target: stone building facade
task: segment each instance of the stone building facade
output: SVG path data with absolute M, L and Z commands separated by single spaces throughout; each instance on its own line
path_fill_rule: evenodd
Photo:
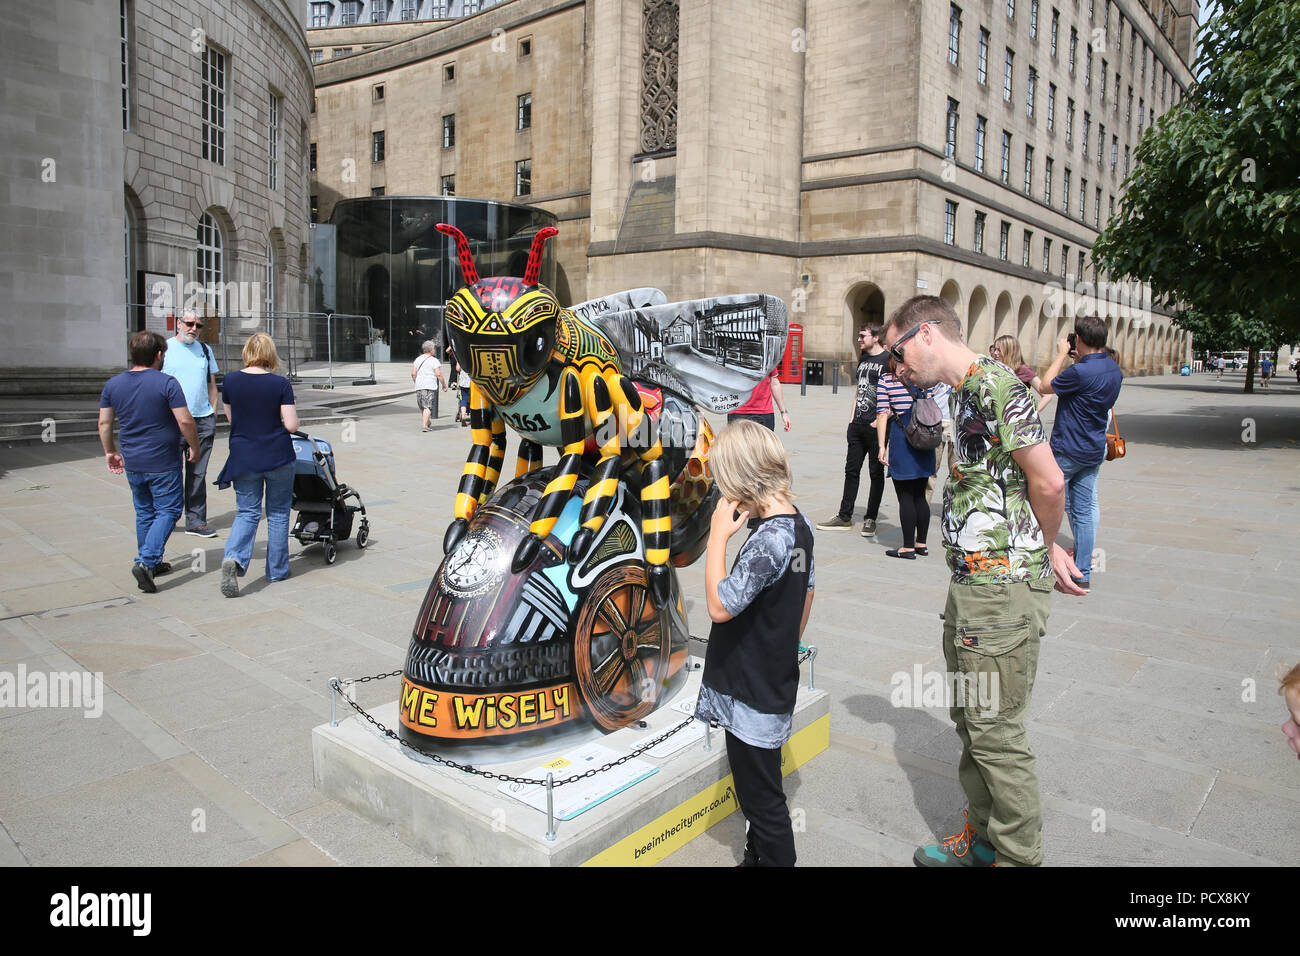
M 918 0 L 809 0 L 797 6 L 770 0 L 509 0 L 471 16 L 317 65 L 317 107 L 312 136 L 320 155 L 313 190 L 323 219 L 334 199 L 371 193 L 439 193 L 445 180 L 460 195 L 525 202 L 555 211 L 560 220 L 559 261 L 575 299 L 642 285 L 659 286 L 673 299 L 758 290 L 785 298 L 804 330 L 807 357 L 851 360 L 856 330 L 918 292 L 941 295 L 957 307 L 972 346 L 983 351 L 997 334 L 1017 334 L 1027 361 L 1043 368 L 1077 313 L 1104 314 L 1128 372 L 1164 371 L 1190 355 L 1190 339 L 1135 290 L 1113 290 L 1088 258 L 1092 243 L 1118 203 L 1140 133 L 1177 101 L 1192 79 L 1196 0 Z M 529 193 L 518 194 L 517 165 L 529 160 Z M 532 124 L 520 130 L 516 113 L 527 93 Z M 373 135 L 383 129 L 384 162 L 373 162 Z M 446 116 L 453 116 L 455 143 L 441 139 Z
M 45 5 L 17 5 L 8 11 L 0 47 L 6 96 L 0 114 L 0 152 L 10 187 L 0 206 L 0 292 L 10 306 L 0 318 L 8 344 L 0 373 L 0 390 L 22 394 L 93 392 L 126 361 L 126 334 L 140 327 L 166 329 L 165 314 L 189 303 L 214 314 L 209 333 L 235 315 L 245 330 L 263 327 L 265 314 L 306 310 L 309 230 L 307 141 L 312 82 L 310 59 L 296 3 L 285 0 L 184 0 L 57 0 Z

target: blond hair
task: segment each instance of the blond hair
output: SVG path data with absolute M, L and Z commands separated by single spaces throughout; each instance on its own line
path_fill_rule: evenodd
M 1017 372 L 1021 366 L 1025 364 L 1016 336 L 1004 335 L 997 338 L 993 343 L 1000 353 L 1002 363 Z
M 741 419 L 727 426 L 719 435 L 709 452 L 709 468 L 723 497 L 736 501 L 755 513 L 766 503 L 776 496 L 794 497 L 790 467 L 784 448 L 773 431 L 751 420 Z
M 1284 696 L 1289 690 L 1300 695 L 1300 663 L 1298 663 L 1280 678 L 1280 685 L 1278 693 Z
M 273 339 L 267 334 L 259 332 L 251 334 L 242 350 L 242 359 L 246 367 L 262 367 L 272 371 L 276 370 L 280 364 L 279 357 Z

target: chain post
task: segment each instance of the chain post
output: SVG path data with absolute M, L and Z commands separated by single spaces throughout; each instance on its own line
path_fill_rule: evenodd
M 813 645 L 808 647 L 809 653 L 809 690 L 815 690 L 814 674 L 815 670 L 815 661 L 818 651 L 817 646 Z
M 711 742 L 711 724 L 707 722 L 705 724 L 705 742 L 704 751 L 712 751 Z
M 838 379 L 839 361 L 832 362 L 832 395 L 838 394 Z
M 548 772 L 546 784 L 547 792 L 547 826 L 546 839 L 553 842 L 556 838 L 556 831 L 554 819 L 553 796 L 553 773 Z
M 336 676 L 330 678 L 329 685 L 331 689 L 330 698 L 331 709 L 330 726 L 337 727 L 338 723 L 336 715 L 336 709 L 337 695 L 339 691 L 339 678 Z

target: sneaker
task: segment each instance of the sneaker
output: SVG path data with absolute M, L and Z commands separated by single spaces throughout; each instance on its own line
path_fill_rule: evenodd
M 865 537 L 873 537 L 876 533 L 877 523 L 876 519 L 864 519 L 861 534 Z
M 217 537 L 217 533 L 205 524 L 204 525 L 186 529 L 186 534 L 206 538 L 213 538 Z
M 139 590 L 148 593 L 156 593 L 157 589 L 152 570 L 140 562 L 133 563 L 132 573 L 137 582 Z
M 967 818 L 962 831 L 954 836 L 946 838 L 939 844 L 919 847 L 914 854 L 914 864 L 919 867 L 989 867 L 995 864 L 996 853 L 991 843 L 978 837 L 969 823 L 968 810 L 962 812 Z
M 173 569 L 172 563 L 161 561 L 151 569 L 154 577 L 162 576 L 171 573 Z
M 421 433 L 427 433 L 431 431 L 432 431 L 432 429 L 428 427 L 422 427 L 421 431 L 423 432 Z
M 227 559 L 222 562 L 220 591 L 225 597 L 232 598 L 237 596 L 239 591 L 238 579 L 239 565 L 234 559 Z
M 823 522 L 817 523 L 815 527 L 819 530 L 847 530 L 852 528 L 852 520 L 843 518 L 837 515 Z

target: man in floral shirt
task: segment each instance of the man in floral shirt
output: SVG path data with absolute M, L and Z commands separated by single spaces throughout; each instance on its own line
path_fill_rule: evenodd
M 953 387 L 951 403 L 955 447 L 952 472 L 945 487 L 942 529 L 952 577 L 944 616 L 944 654 L 952 685 L 980 689 L 978 702 L 959 696 L 950 712 L 963 746 L 958 775 L 968 800 L 967 821 L 961 833 L 917 850 L 913 861 L 922 866 L 1040 865 L 1042 861 L 1042 815 L 1035 761 L 1024 727 L 1036 672 L 1040 637 L 1045 633 L 1052 588 L 1079 596 L 1085 592 L 1073 582 L 1079 571 L 1055 540 L 1064 512 L 1064 478 L 1045 439 L 1034 396 L 1014 372 L 963 344 L 958 316 L 943 299 L 919 295 L 903 303 L 882 329 L 881 338 L 897 364 L 899 376 L 924 389 L 943 381 Z

